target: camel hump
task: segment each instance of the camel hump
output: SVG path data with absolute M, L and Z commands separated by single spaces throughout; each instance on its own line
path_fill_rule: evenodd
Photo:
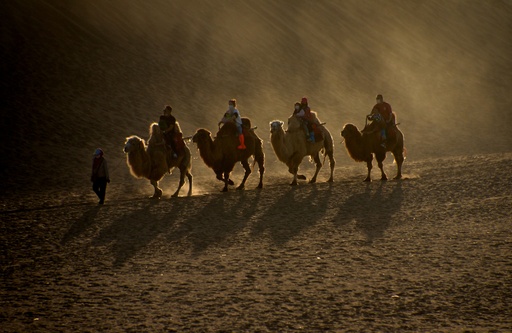
M 244 117 L 240 118 L 242 119 L 242 127 L 248 129 L 250 129 L 252 127 L 251 124 L 251 120 L 248 118 Z
M 233 122 L 226 122 L 219 130 L 217 134 L 217 136 L 232 135 L 237 135 L 238 133 L 238 131 L 235 123 Z

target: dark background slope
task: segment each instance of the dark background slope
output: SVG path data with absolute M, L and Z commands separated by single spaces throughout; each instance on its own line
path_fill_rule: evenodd
M 98 146 L 104 147 L 119 178 L 130 179 L 121 152 L 125 137 L 132 134 L 147 137 L 149 122 L 156 120 L 165 104 L 172 104 L 186 136 L 200 127 L 214 129 L 230 98 L 237 97 L 242 115 L 251 117 L 262 138 L 268 139 L 268 121 L 287 118 L 296 100 L 307 94 L 311 105 L 327 123 L 337 142 L 336 150 L 341 163 L 349 161 L 339 143 L 342 124 L 349 122 L 362 126 L 377 93 L 382 93 L 397 113 L 406 137 L 410 159 L 511 150 L 512 100 L 512 4 L 508 1 L 342 1 L 259 1 L 255 3 L 234 1 L 64 1 L 59 3 L 32 0 L 2 3 L 0 7 L 2 91 L 0 137 L 2 143 L 0 176 L 3 189 L 60 184 L 77 187 L 87 182 L 92 151 Z M 268 162 L 275 161 L 274 154 L 266 145 Z

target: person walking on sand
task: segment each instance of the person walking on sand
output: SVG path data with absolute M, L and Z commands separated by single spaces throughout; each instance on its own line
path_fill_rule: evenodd
M 106 159 L 103 157 L 104 153 L 101 148 L 97 148 L 94 153 L 92 168 L 91 181 L 94 185 L 92 187 L 99 199 L 99 204 L 103 206 L 104 202 L 106 193 L 107 183 L 110 183 L 108 168 Z

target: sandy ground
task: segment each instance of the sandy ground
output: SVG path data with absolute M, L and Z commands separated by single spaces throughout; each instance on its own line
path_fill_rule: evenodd
M 13 193 L 2 197 L 0 232 L 1 251 L 0 326 L 4 332 L 113 331 L 139 332 L 238 331 L 337 331 L 358 332 L 381 331 L 512 332 L 512 228 L 512 153 L 455 157 L 406 162 L 404 169 L 406 180 L 364 183 L 365 165 L 337 167 L 333 184 L 325 183 L 327 171 L 323 170 L 317 184 L 302 183 L 296 187 L 289 186 L 290 177 L 266 177 L 264 190 L 254 190 L 258 178 L 252 174 L 246 191 L 217 192 L 222 186 L 210 177 L 196 177 L 195 196 L 169 199 L 176 182 L 164 182 L 167 196 L 160 200 L 149 200 L 133 186 L 112 184 L 108 189 L 107 204 L 99 207 L 89 188 Z M 387 174 L 394 177 L 394 165 L 386 164 Z

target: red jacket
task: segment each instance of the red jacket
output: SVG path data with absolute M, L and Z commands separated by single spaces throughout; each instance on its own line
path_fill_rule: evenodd
M 374 106 L 373 109 L 374 110 L 378 111 L 384 118 L 385 121 L 388 122 L 391 120 L 392 110 L 391 105 L 385 102 L 381 102 L 383 103 L 379 103 Z

